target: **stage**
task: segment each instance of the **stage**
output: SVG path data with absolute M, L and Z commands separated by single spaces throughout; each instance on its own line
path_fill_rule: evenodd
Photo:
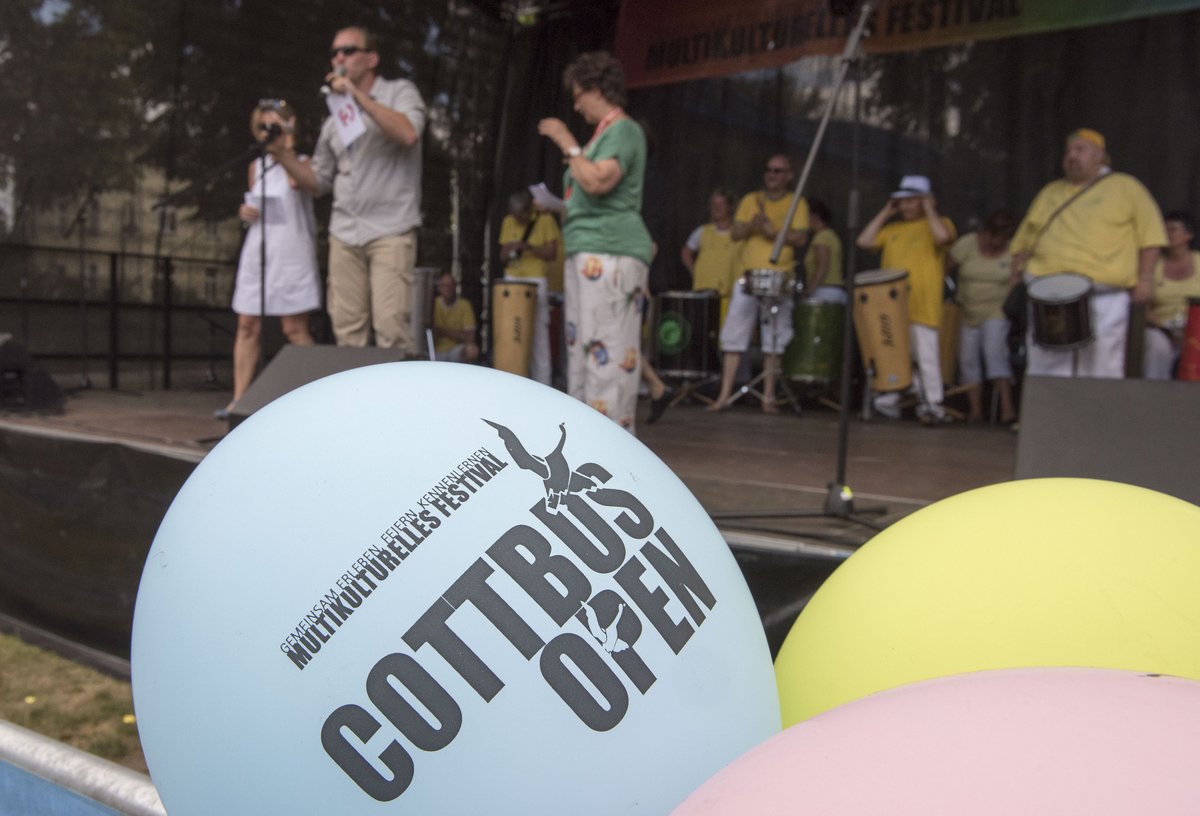
M 0 459 L 6 472 L 0 486 L 0 523 L 9 567 L 0 581 L 0 612 L 8 616 L 10 629 L 22 621 L 121 659 L 127 658 L 128 632 L 140 569 L 161 516 L 188 474 L 228 431 L 227 423 L 212 416 L 228 398 L 223 390 L 179 390 L 130 393 L 91 389 L 69 395 L 62 413 L 45 415 L 16 413 L 0 414 Z M 768 417 L 747 401 L 715 415 L 696 403 L 673 407 L 653 426 L 643 422 L 650 406 L 641 402 L 639 438 L 672 468 L 710 512 L 820 511 L 836 472 L 838 414 L 814 403 L 799 416 L 787 412 Z M 879 508 L 865 519 L 882 527 L 939 498 L 1013 477 L 1017 435 L 1007 428 L 987 425 L 924 427 L 911 420 L 863 420 L 851 419 L 846 473 L 856 509 Z M 842 518 L 772 518 L 719 519 L 718 523 L 751 586 L 773 650 L 778 648 L 791 622 L 824 578 L 875 531 Z

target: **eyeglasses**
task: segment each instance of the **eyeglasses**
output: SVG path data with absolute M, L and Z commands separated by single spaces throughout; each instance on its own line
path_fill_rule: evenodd
M 334 59 L 340 54 L 345 57 L 349 57 L 366 50 L 365 48 L 355 45 L 349 45 L 345 46 L 341 46 L 330 48 L 330 59 Z
M 767 166 L 764 171 L 765 173 L 774 174 L 787 173 L 789 168 L 783 167 L 775 167 Z

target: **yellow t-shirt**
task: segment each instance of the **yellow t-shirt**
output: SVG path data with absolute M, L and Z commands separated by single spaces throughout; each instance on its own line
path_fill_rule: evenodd
M 956 301 L 962 309 L 963 319 L 968 326 L 976 327 L 991 319 L 1004 317 L 1003 304 L 1007 294 L 1012 265 L 1012 254 L 1007 251 L 995 257 L 984 255 L 979 249 L 978 234 L 973 232 L 963 236 L 955 242 L 949 251 L 949 255 L 958 265 L 958 283 Z
M 1169 328 L 1181 328 L 1186 320 L 1189 306 L 1188 298 L 1200 298 L 1200 252 L 1193 251 L 1191 255 L 1194 272 L 1191 277 L 1181 280 L 1172 280 L 1164 277 L 1162 260 L 1157 263 L 1154 272 L 1154 290 L 1150 310 L 1153 324 Z
M 816 246 L 827 246 L 829 251 L 829 267 L 822 285 L 841 286 L 844 280 L 841 240 L 833 229 L 827 227 L 814 235 L 811 240 L 805 258 L 805 280 L 808 294 L 812 293 L 813 282 L 817 269 L 817 260 L 813 250 Z
M 539 258 L 527 249 L 515 260 L 506 260 L 505 276 L 516 278 L 548 278 L 548 268 L 552 263 Z M 533 247 L 539 247 L 557 239 L 561 247 L 561 236 L 556 222 L 552 215 L 534 213 L 535 222 L 526 243 Z M 521 224 L 511 215 L 506 215 L 502 222 L 499 238 L 500 245 L 521 240 L 524 236 L 529 224 Z
M 436 297 L 434 304 L 433 324 L 435 328 L 454 330 L 475 329 L 476 323 L 473 308 L 469 302 L 461 297 L 456 298 L 452 305 L 447 306 L 441 297 Z M 440 335 L 435 341 L 435 351 L 443 352 L 459 344 L 458 340 Z
M 1165 228 L 1159 208 L 1144 186 L 1133 177 L 1123 173 L 1114 173 L 1100 180 L 1067 207 L 1054 219 L 1039 240 L 1038 233 L 1053 213 L 1080 188 L 1063 179 L 1051 182 L 1038 193 L 1013 239 L 1013 253 L 1035 250 L 1026 267 L 1027 273 L 1037 276 L 1067 272 L 1083 274 L 1099 284 L 1120 288 L 1130 288 L 1136 284 L 1139 249 L 1166 246 Z
M 723 297 L 729 297 L 737 273 L 735 266 L 738 258 L 740 245 L 732 240 L 730 230 L 720 231 L 712 222 L 701 226 L 700 240 L 693 271 L 693 290 L 713 289 Z
M 926 217 L 911 221 L 893 221 L 883 226 L 876 237 L 873 247 L 882 251 L 881 268 L 906 270 L 909 275 L 909 317 L 911 322 L 935 328 L 940 328 L 944 285 L 944 259 L 949 245 L 935 245 Z M 943 215 L 941 219 L 953 239 L 956 233 L 953 223 Z
M 741 243 L 740 269 L 736 270 L 739 274 L 747 269 L 772 268 L 790 271 L 795 267 L 794 250 L 789 244 L 784 245 L 777 263 L 773 264 L 769 260 L 775 242 L 755 233 Z M 763 211 L 776 231 L 781 228 L 791 202 L 791 193 L 772 201 L 761 191 L 744 196 L 737 207 L 734 218 L 735 222 L 748 224 L 759 211 Z M 789 228 L 793 231 L 808 229 L 809 215 L 807 201 L 801 197 Z

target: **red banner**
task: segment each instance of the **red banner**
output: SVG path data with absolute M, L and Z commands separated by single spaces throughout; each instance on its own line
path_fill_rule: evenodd
M 618 23 L 616 54 L 624 66 L 629 87 L 647 86 L 785 65 L 805 56 L 839 54 L 859 16 L 835 17 L 830 13 L 828 0 L 624 0 Z M 873 5 L 863 50 L 883 52 L 942 46 L 958 42 L 1019 35 L 1185 10 L 1200 6 L 1199 0 L 883 0 Z

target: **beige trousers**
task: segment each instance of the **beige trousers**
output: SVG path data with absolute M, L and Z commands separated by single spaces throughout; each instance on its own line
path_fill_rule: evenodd
M 365 347 L 373 329 L 376 345 L 383 348 L 400 347 L 407 355 L 417 355 L 419 347 L 414 328 L 412 294 L 416 256 L 416 230 L 401 235 L 380 237 L 362 246 L 351 246 L 330 235 L 328 309 L 338 346 Z

